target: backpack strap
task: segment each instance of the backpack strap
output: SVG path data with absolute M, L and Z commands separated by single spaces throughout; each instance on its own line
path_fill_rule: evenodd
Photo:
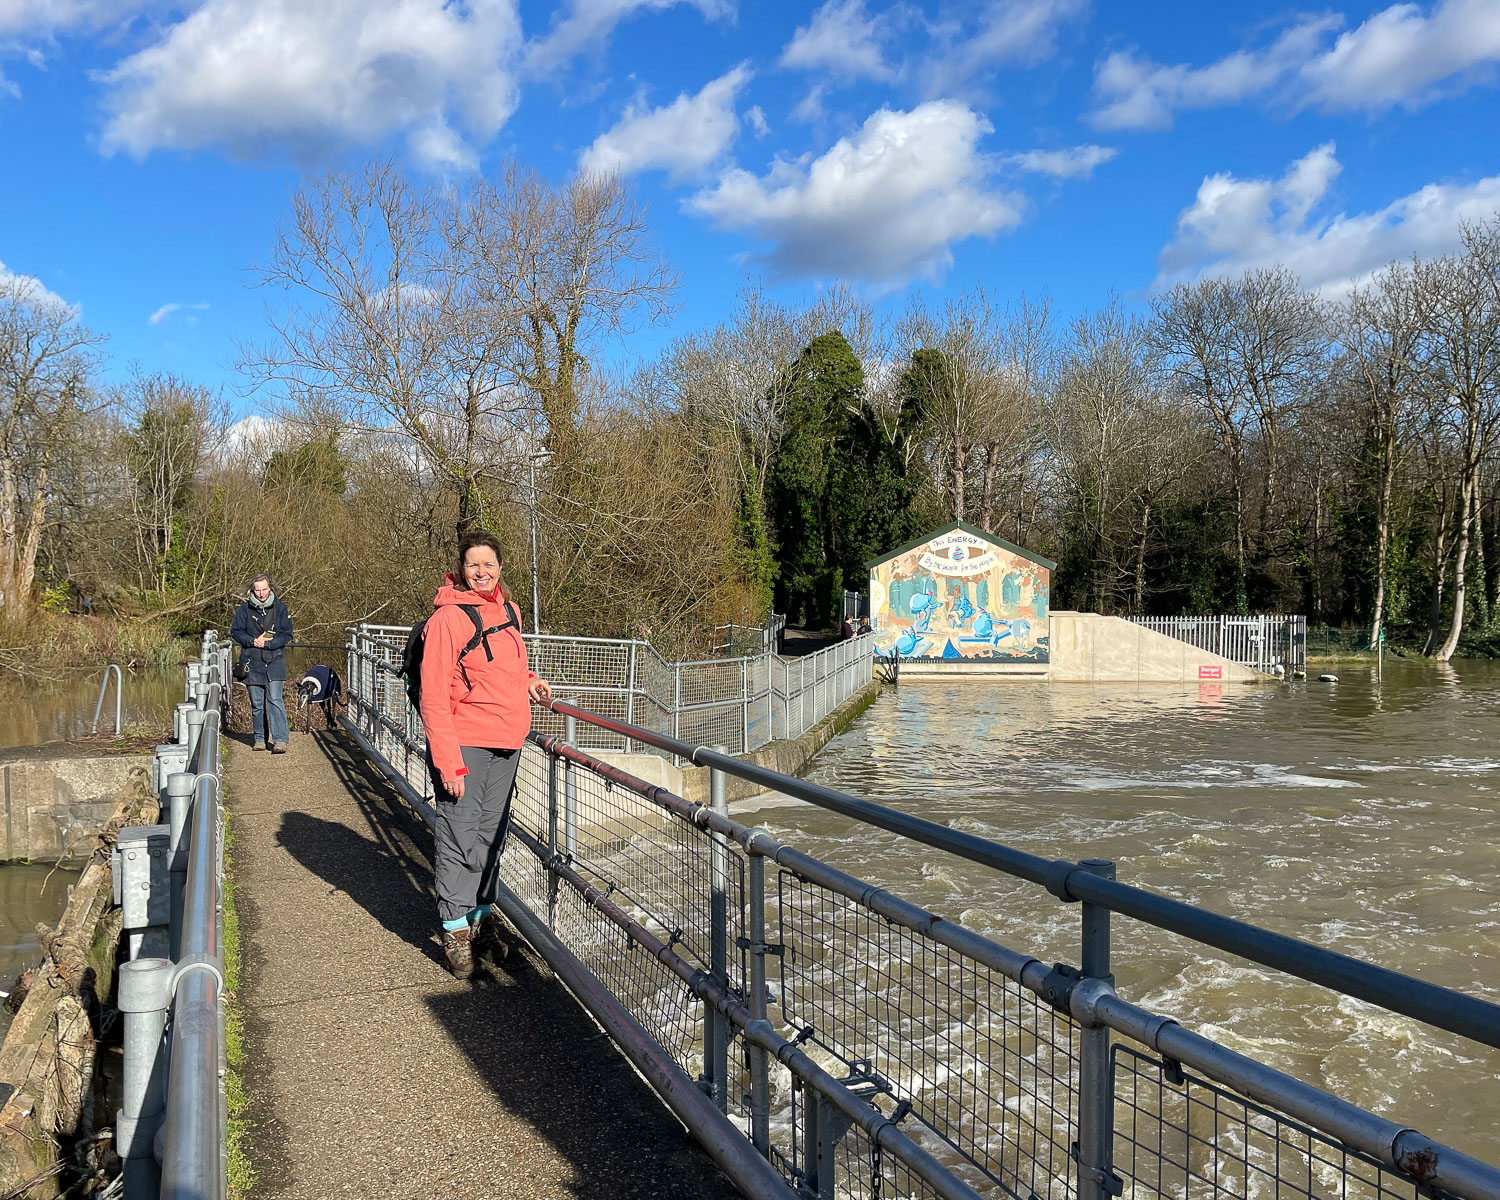
M 482 627 L 479 606 L 459 605 L 469 616 L 474 625 L 475 632 L 459 653 L 457 664 L 467 689 L 472 690 L 472 684 L 468 676 L 463 660 L 468 653 L 482 645 L 485 652 L 487 661 L 493 661 L 494 657 L 489 645 L 488 636 L 511 628 L 520 629 L 520 617 L 515 607 L 510 601 L 504 601 L 503 606 L 508 615 L 505 623 L 487 628 Z

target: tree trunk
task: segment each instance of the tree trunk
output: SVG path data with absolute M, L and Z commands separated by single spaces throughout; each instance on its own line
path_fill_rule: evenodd
M 39 471 L 31 507 L 27 531 L 20 558 L 15 571 L 13 616 L 24 621 L 30 614 L 35 575 L 35 564 L 39 549 L 46 516 L 47 500 L 48 469 L 44 465 Z
M 1377 496 L 1376 563 L 1375 590 L 1370 638 L 1371 646 L 1377 645 L 1383 623 L 1389 535 L 1390 512 L 1395 462 L 1394 446 L 1388 430 L 1382 437 L 1382 460 L 1380 486 Z
M 967 449 L 961 436 L 956 436 L 953 440 L 953 461 L 952 468 L 953 490 L 953 515 L 955 520 L 963 522 L 966 518 L 966 499 L 965 488 L 967 465 Z
M 1465 566 L 1472 531 L 1476 485 L 1476 467 L 1470 466 L 1465 469 L 1461 495 L 1462 516 L 1455 551 L 1455 574 L 1453 598 L 1453 611 L 1448 635 L 1433 656 L 1440 661 L 1447 661 L 1452 657 L 1462 632 L 1465 612 L 1466 592 Z
M 1145 579 L 1144 562 L 1149 535 L 1151 506 L 1149 502 L 1143 505 L 1136 555 L 1132 614 L 1138 616 L 1142 615 L 1144 603 L 1144 583 Z
M 0 607 L 5 607 L 8 613 L 14 614 L 16 569 L 18 557 L 17 532 L 17 507 L 18 501 L 14 461 L 7 455 L 0 459 Z

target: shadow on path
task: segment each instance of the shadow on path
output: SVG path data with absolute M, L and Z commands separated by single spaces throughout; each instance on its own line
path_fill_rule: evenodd
M 476 1184 L 503 1169 L 507 1195 L 578 1197 L 587 1200 L 731 1198 L 739 1194 L 585 1012 L 517 935 L 505 966 L 466 985 L 455 983 L 442 968 L 432 883 L 430 832 L 346 734 L 320 733 L 313 736 L 340 784 L 357 803 L 359 818 L 346 806 L 342 821 L 300 811 L 285 811 L 275 839 L 295 860 L 361 906 L 386 929 L 420 951 L 432 965 L 430 987 L 413 977 L 431 1017 L 472 1066 L 473 1074 L 453 1078 L 433 1120 L 465 1123 L 484 1118 L 506 1131 L 495 1157 L 476 1171 Z M 462 1093 L 476 1077 L 492 1092 L 495 1103 L 477 1104 Z M 547 1145 L 569 1166 L 567 1183 L 554 1183 Z

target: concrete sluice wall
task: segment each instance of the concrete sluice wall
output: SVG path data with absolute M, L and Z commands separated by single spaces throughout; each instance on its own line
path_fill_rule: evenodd
M 62 840 L 87 862 L 57 926 L 51 931 L 38 930 L 44 954 L 0 1050 L 0 1196 L 50 1197 L 77 1181 L 64 1175 L 69 1162 L 82 1174 L 99 1165 L 108 1140 L 81 1156 L 74 1152 L 91 1145 L 99 1128 L 114 1116 L 96 1077 L 100 1045 L 109 1028 L 122 914 L 114 900 L 110 853 L 122 826 L 155 823 L 159 809 L 149 784 L 149 757 L 70 756 L 73 748 L 39 747 L 27 752 L 20 772 L 14 756 L 6 768 L 8 781 L 19 776 L 35 785 L 36 797 L 48 792 L 37 781 L 49 780 L 55 804 L 7 810 L 43 814 L 25 827 Z M 78 796 L 103 790 L 111 805 L 81 845 L 69 820 L 86 820 L 89 806 L 103 801 L 79 801 Z
M 1270 676 L 1226 658 L 1120 618 L 1080 612 L 1054 611 L 1049 618 L 1050 661 L 1044 664 L 975 661 L 903 661 L 900 669 L 903 677 L 950 677 L 976 675 L 1066 683 L 1249 683 L 1270 680 Z

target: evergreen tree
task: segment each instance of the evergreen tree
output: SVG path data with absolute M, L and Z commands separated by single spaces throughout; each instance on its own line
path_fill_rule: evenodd
M 768 509 L 778 548 L 779 573 L 775 593 L 776 605 L 793 622 L 804 620 L 815 625 L 831 624 L 836 616 L 843 579 L 838 560 L 834 527 L 841 515 L 835 509 L 833 490 L 838 477 L 839 455 L 847 451 L 851 421 L 862 409 L 864 380 L 862 367 L 842 334 L 835 332 L 816 337 L 793 364 L 783 412 L 784 430 L 767 482 Z

